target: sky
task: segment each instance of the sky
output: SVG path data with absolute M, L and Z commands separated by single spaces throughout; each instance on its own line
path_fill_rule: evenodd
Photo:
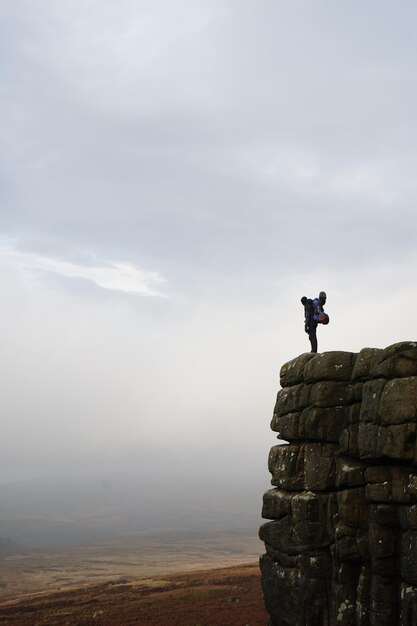
M 283 363 L 309 349 L 300 298 L 326 290 L 330 325 L 319 329 L 319 350 L 350 350 L 416 339 L 417 212 L 416 38 L 417 6 L 412 2 L 296 0 L 65 0 L 1 2 L 0 41 L 1 53 L 0 272 L 1 394 L 0 483 L 37 476 L 143 465 L 152 475 L 153 467 L 178 464 L 210 475 L 214 470 L 260 476 L 268 488 L 266 458 L 276 436 L 268 429 Z

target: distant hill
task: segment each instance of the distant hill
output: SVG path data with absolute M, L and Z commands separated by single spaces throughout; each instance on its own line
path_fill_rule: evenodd
M 0 555 L 12 554 L 13 553 L 21 551 L 22 547 L 17 543 L 9 538 L 0 537 Z
M 35 479 L 0 485 L 0 537 L 7 537 L 28 548 L 44 548 L 62 547 L 149 531 L 166 531 L 241 528 L 257 530 L 260 520 L 261 500 L 266 481 L 262 476 L 242 484 L 234 477 L 203 477 L 194 472 L 176 474 L 174 467 L 171 472 L 156 476 L 147 472 L 119 472 Z M 5 540 L 5 548 L 12 545 Z

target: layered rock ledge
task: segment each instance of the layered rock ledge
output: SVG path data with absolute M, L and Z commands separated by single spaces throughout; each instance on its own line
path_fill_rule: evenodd
M 260 537 L 265 543 L 266 554 L 261 557 L 262 586 L 271 626 L 417 626 L 417 342 L 402 342 L 382 350 L 366 348 L 358 354 L 343 352 L 304 354 L 282 366 L 280 374 L 281 389 L 278 393 L 271 426 L 287 444 L 276 445 L 270 450 L 269 463 L 273 488 L 264 494 L 262 517 L 269 520 L 260 528 Z

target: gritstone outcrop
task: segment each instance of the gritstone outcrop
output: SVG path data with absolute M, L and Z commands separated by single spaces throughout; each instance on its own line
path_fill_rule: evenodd
M 265 543 L 266 553 L 261 558 L 262 586 L 271 626 L 417 626 L 417 342 L 402 342 L 382 350 L 366 348 L 358 354 L 343 352 L 303 354 L 281 368 L 281 389 L 278 393 L 271 426 L 287 444 L 274 446 L 268 456 L 273 488 L 265 493 L 262 516 L 269 520 L 260 528 L 260 537 Z

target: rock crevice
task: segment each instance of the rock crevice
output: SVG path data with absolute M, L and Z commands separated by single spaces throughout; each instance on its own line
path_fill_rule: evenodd
M 401 342 L 383 350 L 366 348 L 359 353 L 335 352 L 302 355 L 282 366 L 280 374 L 281 388 L 277 396 L 271 427 L 286 444 L 272 446 L 268 461 L 273 487 L 264 494 L 262 517 L 269 520 L 261 526 L 260 537 L 265 543 L 266 552 L 261 558 L 262 585 L 271 626 L 417 626 L 417 342 Z

